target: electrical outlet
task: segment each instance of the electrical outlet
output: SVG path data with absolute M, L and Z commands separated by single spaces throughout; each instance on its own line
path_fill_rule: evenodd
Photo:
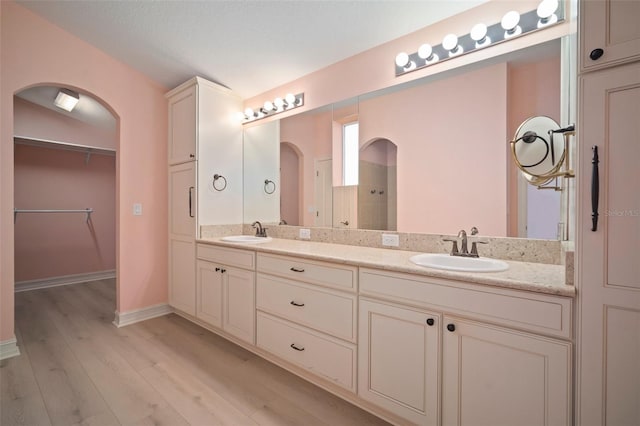
M 399 245 L 399 235 L 395 234 L 382 234 L 382 244 L 383 246 L 387 246 L 398 247 Z
M 137 203 L 133 204 L 133 215 L 137 216 L 141 216 L 142 214 L 142 204 L 140 203 Z
M 311 233 L 310 229 L 305 228 L 301 228 L 299 231 L 299 238 L 302 239 L 310 239 L 311 237 Z

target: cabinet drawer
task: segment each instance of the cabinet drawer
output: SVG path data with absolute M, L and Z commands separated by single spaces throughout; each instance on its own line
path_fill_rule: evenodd
M 572 299 L 564 297 L 462 283 L 439 279 L 417 277 L 412 275 L 360 268 L 360 294 L 379 297 L 401 303 L 449 312 L 498 324 L 549 335 L 567 338 L 571 338 Z
M 328 333 L 337 337 L 355 342 L 356 336 L 355 323 L 356 325 L 357 299 L 355 295 L 334 292 L 320 287 L 298 283 L 293 281 L 258 273 L 256 302 L 257 308 L 275 315 L 286 318 L 311 328 Z
M 302 367 L 318 375 L 355 393 L 356 383 L 356 346 L 320 334 L 289 322 L 258 312 L 257 317 L 257 346 L 292 363 Z
M 205 244 L 197 244 L 197 258 L 236 267 L 253 270 L 255 269 L 255 252 L 246 250 L 227 248 L 223 248 Z
M 257 268 L 258 272 L 262 272 L 311 283 L 335 288 L 355 290 L 357 281 L 357 267 L 308 260 L 304 260 L 293 257 L 270 255 L 259 253 L 258 255 Z

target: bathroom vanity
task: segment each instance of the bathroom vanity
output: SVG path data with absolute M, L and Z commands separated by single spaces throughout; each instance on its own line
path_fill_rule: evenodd
M 486 424 L 572 424 L 572 326 L 574 288 L 564 284 L 564 266 L 510 261 L 508 271 L 488 273 L 454 272 L 421 267 L 408 261 L 414 252 L 275 238 L 263 244 L 228 243 L 219 238 L 197 239 L 197 281 L 195 299 L 195 315 L 176 309 L 177 313 L 343 398 L 397 424 L 469 424 L 469 419 Z

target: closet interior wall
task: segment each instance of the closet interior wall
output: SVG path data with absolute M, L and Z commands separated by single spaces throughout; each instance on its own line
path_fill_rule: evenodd
M 116 131 L 95 127 L 16 97 L 14 101 L 15 114 L 14 131 L 17 136 L 14 154 L 15 209 L 52 210 L 74 210 L 93 209 L 89 221 L 85 213 L 18 213 L 15 218 L 15 274 L 16 288 L 29 282 L 93 273 L 109 273 L 115 271 L 115 239 Z M 71 150 L 64 146 L 53 143 L 42 144 L 38 146 L 29 145 L 31 140 L 53 140 L 73 144 L 102 148 L 87 155 L 87 150 Z

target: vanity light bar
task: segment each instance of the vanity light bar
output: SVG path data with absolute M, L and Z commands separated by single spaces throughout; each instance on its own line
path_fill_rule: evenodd
M 300 93 L 295 95 L 291 94 L 287 94 L 284 98 L 277 98 L 272 101 L 266 101 L 260 108 L 247 108 L 244 112 L 240 112 L 239 115 L 243 123 L 244 124 L 265 118 L 276 114 L 294 109 L 304 105 L 304 93 Z
M 507 12 L 500 22 L 488 26 L 481 23 L 474 26 L 469 33 L 462 36 L 451 34 L 446 35 L 441 44 L 433 46 L 424 43 L 413 55 L 402 52 L 395 57 L 395 69 L 397 77 L 416 70 L 493 45 L 501 43 L 521 36 L 536 31 L 555 25 L 564 21 L 564 11 L 559 6 L 559 0 L 543 0 L 536 10 L 529 11 L 521 15 L 514 11 Z

